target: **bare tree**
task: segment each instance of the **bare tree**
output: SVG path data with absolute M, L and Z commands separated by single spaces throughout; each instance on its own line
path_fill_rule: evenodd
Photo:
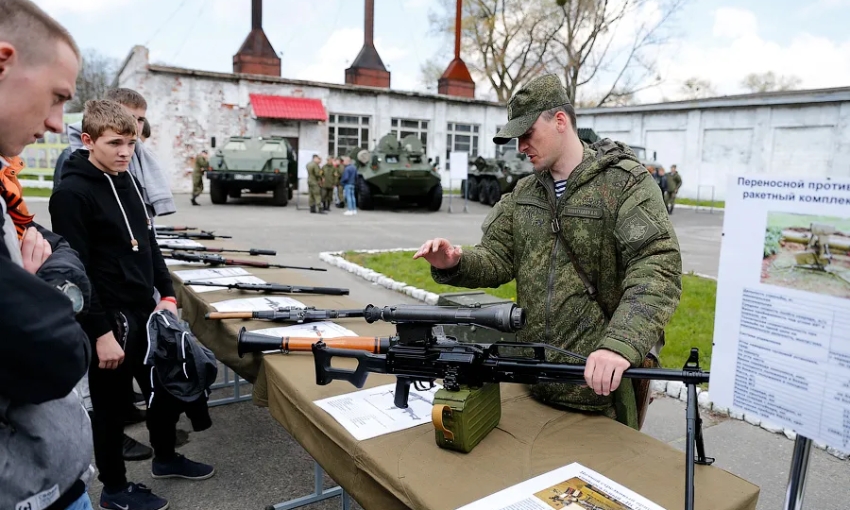
M 93 49 L 88 49 L 83 52 L 82 66 L 76 80 L 76 93 L 73 99 L 67 103 L 66 111 L 70 113 L 83 112 L 85 103 L 89 100 L 102 98 L 110 85 L 119 65 L 117 60 L 102 54 Z
M 798 76 L 793 75 L 787 76 L 785 75 L 777 76 L 772 70 L 764 73 L 750 73 L 741 81 L 740 85 L 745 88 L 754 93 L 758 93 L 776 91 L 795 90 L 801 85 L 802 81 Z
M 669 25 L 686 0 L 555 0 L 561 12 L 557 20 L 559 25 L 547 63 L 549 69 L 562 75 L 565 85 L 572 100 L 594 106 L 615 105 L 633 102 L 636 93 L 662 83 L 650 50 L 667 42 L 668 38 L 663 29 Z M 650 12 L 652 7 L 657 7 L 657 13 Z
M 660 83 L 660 78 L 654 67 L 655 60 L 650 50 L 667 41 L 662 29 L 671 24 L 675 14 L 687 0 L 464 0 L 462 26 L 462 55 L 476 81 L 483 79 L 489 82 L 498 100 L 506 101 L 529 80 L 546 72 L 555 73 L 562 77 L 572 102 L 592 106 L 632 103 L 636 93 Z M 447 43 L 454 29 L 454 0 L 441 0 L 442 12 L 431 15 L 432 30 L 446 36 Z M 652 16 L 646 15 L 648 7 L 658 7 Z M 450 45 L 444 44 L 440 52 L 445 55 Z
M 436 91 L 438 86 L 438 82 L 446 68 L 446 65 L 439 64 L 435 59 L 432 58 L 427 60 L 420 67 L 420 74 L 419 83 L 429 91 Z
M 709 97 L 716 96 L 717 94 L 713 85 L 709 80 L 697 77 L 691 77 L 682 83 L 680 90 L 681 99 L 699 99 Z

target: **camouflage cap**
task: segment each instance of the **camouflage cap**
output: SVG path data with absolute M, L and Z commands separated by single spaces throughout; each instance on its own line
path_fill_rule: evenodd
M 561 106 L 570 104 L 566 89 L 562 85 L 558 77 L 552 73 L 533 79 L 518 91 L 510 100 L 507 106 L 508 122 L 493 138 L 494 144 L 506 144 L 512 139 L 522 136 L 534 123 L 542 112 Z

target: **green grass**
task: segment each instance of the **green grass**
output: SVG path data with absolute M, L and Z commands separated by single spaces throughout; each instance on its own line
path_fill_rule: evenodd
M 688 274 L 683 276 L 683 290 L 680 304 L 666 328 L 666 345 L 662 352 L 661 361 L 664 367 L 681 369 L 688 357 L 692 347 L 698 348 L 700 353 L 700 365 L 705 370 L 709 370 L 712 348 L 716 286 L 716 281 Z M 424 260 L 412 260 L 413 251 L 388 252 L 373 254 L 350 252 L 344 252 L 343 257 L 349 261 L 383 274 L 391 279 L 438 294 L 466 290 L 462 288 L 434 283 L 430 275 L 430 265 Z M 500 298 L 516 300 L 516 285 L 514 280 L 495 289 L 486 288 L 478 289 Z
M 52 193 L 52 188 L 34 188 L 24 187 L 23 192 L 24 200 L 28 197 L 50 197 Z
M 767 220 L 767 226 L 775 228 L 785 229 L 794 227 L 808 229 L 811 223 L 825 223 L 833 226 L 845 232 L 850 231 L 850 219 L 846 218 L 823 216 L 778 212 L 769 212 Z
M 694 199 L 684 198 L 676 198 L 676 204 L 695 206 L 699 206 L 721 208 L 725 208 L 725 201 L 716 201 L 712 202 L 709 200 L 700 200 L 698 201 Z

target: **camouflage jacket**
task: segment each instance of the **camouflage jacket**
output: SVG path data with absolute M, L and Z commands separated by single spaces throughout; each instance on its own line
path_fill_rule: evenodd
M 306 166 L 308 177 L 308 184 L 313 185 L 313 184 L 318 185 L 320 181 L 321 174 L 321 170 L 318 164 L 312 161 Z
M 682 179 L 679 173 L 678 172 L 672 173 L 668 175 L 668 191 L 672 193 L 678 192 L 681 187 L 682 183 Z
M 556 201 L 552 176 L 546 170 L 521 179 L 512 192 L 502 197 L 482 224 L 483 235 L 480 243 L 471 249 L 464 249 L 458 266 L 448 270 L 431 269 L 435 282 L 468 288 L 495 287 L 517 279 L 517 304 L 527 311 L 527 326 L 517 334 L 518 341 L 547 343 L 586 356 L 600 347 L 621 354 L 634 366 L 640 365 L 659 337 L 678 304 L 681 292 L 681 258 L 677 239 L 657 185 L 629 148 L 605 138 L 591 146 L 584 144 L 584 159 L 568 178 L 566 192 Z M 588 411 L 616 411 L 617 420 L 636 428 L 637 409 L 632 381 L 624 378 L 614 395 L 598 396 L 590 388 L 569 384 L 540 384 L 532 388 L 532 394 L 543 402 Z M 557 221 L 582 269 L 597 289 L 599 305 L 591 299 L 554 229 L 550 203 L 556 203 Z M 578 360 L 558 355 L 550 360 L 574 363 Z M 605 308 L 612 321 L 608 321 L 600 306 Z
M 202 172 L 208 170 L 209 166 L 208 160 L 203 156 L 197 156 L 195 160 L 193 171 L 198 172 Z
M 321 169 L 321 179 L 320 183 L 323 188 L 329 188 L 329 189 L 334 187 L 334 169 L 335 167 L 331 164 L 325 164 Z

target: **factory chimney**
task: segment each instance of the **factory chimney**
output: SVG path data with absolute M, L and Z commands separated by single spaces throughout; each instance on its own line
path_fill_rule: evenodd
M 475 84 L 469 72 L 467 67 L 460 56 L 460 40 L 462 16 L 462 0 L 456 0 L 455 41 L 455 47 L 454 58 L 438 81 L 438 93 L 440 94 L 471 98 L 475 98 Z
M 262 27 L 262 0 L 252 0 L 252 28 L 239 50 L 233 57 L 233 73 L 240 73 L 255 74 L 281 77 L 281 61 L 265 34 Z
M 345 83 L 349 84 L 388 88 L 390 87 L 390 73 L 385 67 L 373 43 L 374 11 L 374 0 L 365 0 L 364 39 L 364 44 L 352 65 L 345 72 Z

